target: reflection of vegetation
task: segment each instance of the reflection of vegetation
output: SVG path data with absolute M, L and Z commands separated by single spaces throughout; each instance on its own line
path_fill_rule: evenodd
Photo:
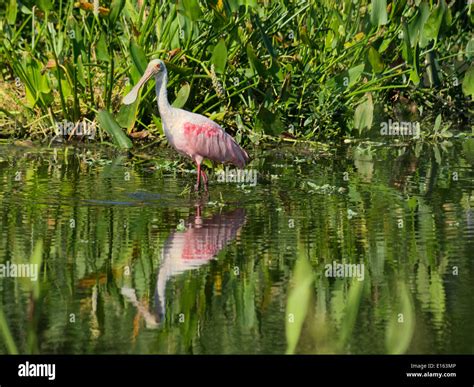
M 176 179 L 168 168 L 149 169 L 151 162 L 133 166 L 127 158 L 107 154 L 113 162 L 100 162 L 100 151 L 46 151 L 3 148 L 0 157 L 0 209 L 0 262 L 40 261 L 42 269 L 38 283 L 4 277 L 0 282 L 0 352 L 104 353 L 109 352 L 156 353 L 317 352 L 326 353 L 472 352 L 473 337 L 466 322 L 474 318 L 469 302 L 472 291 L 470 256 L 474 226 L 472 207 L 472 167 L 466 153 L 470 146 L 456 143 L 442 155 L 444 164 L 438 164 L 432 153 L 423 149 L 419 158 L 409 149 L 349 147 L 343 157 L 330 157 L 298 149 L 298 162 L 292 163 L 294 153 L 271 151 L 254 161 L 262 169 L 262 179 L 250 195 L 227 185 L 210 184 L 212 200 L 219 199 L 224 207 L 245 206 L 247 221 L 239 236 L 209 264 L 170 279 L 167 286 L 167 316 L 160 329 L 148 330 L 142 312 L 122 295 L 121 288 L 134 288 L 137 302 L 152 313 L 157 272 L 163 245 L 182 219 L 194 214 L 194 201 L 181 193 L 184 179 Z M 325 264 L 340 261 L 365 264 L 365 280 L 325 278 Z M 220 211 L 219 205 L 203 209 L 207 218 Z M 314 186 L 343 188 L 318 190 Z M 454 171 L 459 172 L 458 181 L 451 178 Z M 289 323 L 289 314 L 294 314 L 294 323 Z M 460 274 L 453 275 L 455 265 Z

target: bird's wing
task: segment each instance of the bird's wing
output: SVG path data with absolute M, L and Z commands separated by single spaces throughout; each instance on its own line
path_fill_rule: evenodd
M 233 164 L 240 168 L 244 167 L 249 158 L 247 154 L 236 142 L 233 138 L 222 129 L 219 125 L 203 116 L 196 115 L 200 119 L 184 122 L 183 126 L 184 134 L 195 154 L 211 160 L 224 163 L 228 162 Z

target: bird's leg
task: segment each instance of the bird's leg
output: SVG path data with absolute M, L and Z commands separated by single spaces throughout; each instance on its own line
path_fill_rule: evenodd
M 201 174 L 203 181 L 204 188 L 207 193 L 208 190 L 208 179 L 207 175 L 204 170 L 201 170 Z
M 195 191 L 199 191 L 200 184 L 201 170 L 201 164 L 199 163 L 197 163 L 197 181 L 195 187 Z

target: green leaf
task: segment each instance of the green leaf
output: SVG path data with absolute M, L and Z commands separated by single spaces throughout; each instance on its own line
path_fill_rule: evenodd
M 106 44 L 105 34 L 101 32 L 98 42 L 96 46 L 96 54 L 97 58 L 101 61 L 108 62 L 110 62 L 110 57 L 108 53 L 107 42 Z
M 372 25 L 377 26 L 383 25 L 387 23 L 388 20 L 387 15 L 387 5 L 386 0 L 372 0 L 372 6 L 370 18 L 371 22 Z
M 132 104 L 128 105 L 122 104 L 118 113 L 117 112 L 116 120 L 119 125 L 123 128 L 127 128 L 127 133 L 130 133 L 133 128 L 135 123 L 138 110 L 139 102 L 139 98 L 137 98 Z
M 434 8 L 432 10 L 424 26 L 423 32 L 424 38 L 428 41 L 437 39 L 445 11 L 446 7 L 445 1 L 441 0 L 439 4 Z
M 354 123 L 354 127 L 360 132 L 364 129 L 370 129 L 372 125 L 373 117 L 374 106 L 373 105 L 372 98 L 369 94 L 369 97 L 365 101 L 358 105 L 355 111 Z
M 130 52 L 132 60 L 139 73 L 142 74 L 145 72 L 147 65 L 147 59 L 144 51 L 133 39 L 130 44 Z
M 227 59 L 228 52 L 227 51 L 226 45 L 224 39 L 221 39 L 214 48 L 213 53 L 211 58 L 211 62 L 214 66 L 216 73 L 223 74 L 225 70 Z
M 474 57 L 474 38 L 471 38 L 468 43 L 466 47 L 466 55 L 468 59 L 472 59 L 470 58 Z
M 101 109 L 98 114 L 98 118 L 101 129 L 102 128 L 111 136 L 117 146 L 124 149 L 130 149 L 133 145 L 131 141 L 125 134 L 122 129 L 115 120 L 113 116 L 107 111 Z
M 190 86 L 188 82 L 181 87 L 176 96 L 175 100 L 172 104 L 172 106 L 178 108 L 182 108 L 186 103 L 188 99 L 190 92 Z
M 364 69 L 365 65 L 366 64 L 360 64 L 348 70 L 349 80 L 348 88 L 354 85 L 359 79 Z
M 470 68 L 469 68 L 465 74 L 463 81 L 462 86 L 463 93 L 467 96 L 472 96 L 470 97 L 474 98 L 474 67 L 472 64 Z
M 180 0 L 182 1 L 177 2 L 177 11 L 192 21 L 196 21 L 200 19 L 201 18 L 203 14 L 201 8 L 200 8 L 198 0 Z
M 370 45 L 368 52 L 368 59 L 370 64 L 372 68 L 375 73 L 379 73 L 383 71 L 384 67 L 384 64 L 380 55 L 376 49 L 371 46 Z
M 402 23 L 403 38 L 402 53 L 402 55 L 403 59 L 408 63 L 412 63 L 414 55 L 413 54 L 414 50 L 412 50 L 410 43 L 410 36 L 409 29 L 407 24 L 404 20 Z
M 6 17 L 8 24 L 13 25 L 15 24 L 16 20 L 18 6 L 17 5 L 17 0 L 10 0 L 7 8 Z
M 429 4 L 425 1 L 422 1 L 415 16 L 408 26 L 410 45 L 413 49 L 418 42 L 423 31 L 424 26 L 430 14 Z
M 302 327 L 308 311 L 308 307 L 312 292 L 312 284 L 314 279 L 312 267 L 306 257 L 300 256 L 297 260 L 295 266 L 292 279 L 293 286 L 288 295 L 286 313 L 286 324 L 287 352 L 289 354 L 293 354 L 298 343 Z
M 53 6 L 52 1 L 50 0 L 37 0 L 36 3 L 37 5 L 41 10 L 46 12 L 51 10 Z

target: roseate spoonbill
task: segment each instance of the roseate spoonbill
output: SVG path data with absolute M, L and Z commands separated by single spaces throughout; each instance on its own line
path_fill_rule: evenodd
M 155 59 L 150 61 L 145 72 L 139 81 L 123 99 L 124 104 L 130 104 L 136 101 L 140 88 L 154 75 L 156 83 L 155 87 L 158 107 L 162 122 L 164 132 L 170 145 L 181 154 L 190 157 L 197 165 L 197 181 L 194 189 L 199 191 L 201 178 L 202 178 L 206 192 L 208 179 L 206 173 L 201 168 L 201 164 L 204 158 L 223 163 L 230 163 L 240 168 L 244 167 L 249 158 L 247 153 L 237 144 L 235 140 L 216 123 L 204 116 L 173 107 L 169 104 L 167 96 L 167 84 L 168 78 L 166 66 L 162 60 Z
M 210 262 L 223 248 L 234 240 L 241 229 L 245 222 L 245 211 L 241 207 L 229 212 L 216 214 L 208 218 L 202 218 L 200 215 L 200 207 L 198 207 L 196 215 L 190 218 L 186 223 L 186 229 L 183 231 L 175 231 L 168 237 L 163 246 L 160 266 L 158 270 L 156 287 L 155 292 L 156 312 L 158 321 L 162 321 L 165 315 L 165 299 L 166 285 L 169 279 L 190 270 L 196 269 Z

